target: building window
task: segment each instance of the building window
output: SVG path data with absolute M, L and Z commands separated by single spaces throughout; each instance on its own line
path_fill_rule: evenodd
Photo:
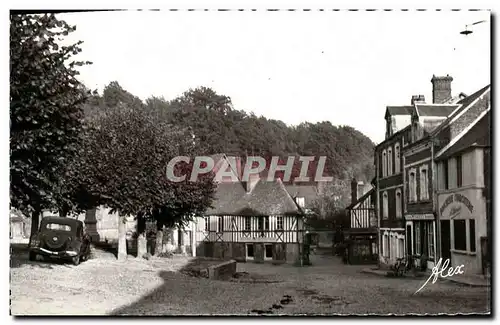
M 258 230 L 269 230 L 269 217 L 267 216 L 260 216 L 258 220 Z
M 473 219 L 469 219 L 469 231 L 470 237 L 469 235 L 470 243 L 470 252 L 476 252 L 476 247 L 475 228 L 475 220 Z
M 458 250 L 465 251 L 467 250 L 466 243 L 466 219 L 460 220 L 455 219 L 454 221 L 453 219 L 454 235 L 454 249 Z
M 395 146 L 395 174 L 400 173 L 400 147 L 399 143 L 396 143 Z
M 420 198 L 421 200 L 425 200 L 429 199 L 429 193 L 428 188 L 429 184 L 428 179 L 428 167 L 427 165 L 420 167 Z
M 421 224 L 420 222 L 416 222 L 414 225 L 415 233 L 415 245 L 414 250 L 415 254 L 420 255 L 421 253 Z
M 252 244 L 246 244 L 246 258 L 249 259 L 253 259 L 254 257 L 254 245 Z
M 396 191 L 396 218 L 401 218 L 402 216 L 402 196 L 401 191 L 402 190 L 398 189 Z
M 282 216 L 277 216 L 276 222 L 277 221 L 276 225 L 276 229 L 279 230 L 283 230 L 284 228 L 284 217 Z
M 434 240 L 434 226 L 433 222 L 428 222 L 427 224 L 428 244 L 428 257 L 430 258 L 434 258 L 435 243 Z
M 387 157 L 386 150 L 383 150 L 382 155 L 382 177 L 386 177 L 387 175 Z
M 251 217 L 247 216 L 246 218 L 245 216 L 245 228 L 244 226 L 245 231 L 251 231 Z
M 260 236 L 263 237 L 264 237 L 265 233 L 264 232 L 269 230 L 269 217 L 267 216 L 260 216 L 258 220 L 258 229 L 260 232 Z
M 399 238 L 398 241 L 398 258 L 403 258 L 404 256 L 404 240 L 403 238 Z
M 272 253 L 273 249 L 272 250 L 273 245 L 271 244 L 265 244 L 265 259 L 272 259 L 273 255 Z
M 393 148 L 389 147 L 387 155 L 387 161 L 388 159 L 387 166 L 387 170 L 388 168 L 387 175 L 390 176 L 393 174 L 392 162 L 393 160 L 392 153 L 392 149 Z
M 217 228 L 217 232 L 219 233 L 223 232 L 223 217 L 221 216 L 218 217 Z
M 416 173 L 415 169 L 411 169 L 409 173 L 409 202 L 415 202 L 416 200 L 416 188 L 417 190 L 416 183 Z
M 457 156 L 456 158 L 457 176 L 457 186 L 458 188 L 462 187 L 462 156 Z
M 205 218 L 204 216 L 205 226 L 205 231 L 208 231 L 206 232 L 210 231 L 210 218 L 211 217 L 207 216 Z
M 384 192 L 383 195 L 383 218 L 386 219 L 388 218 L 388 196 L 387 192 Z

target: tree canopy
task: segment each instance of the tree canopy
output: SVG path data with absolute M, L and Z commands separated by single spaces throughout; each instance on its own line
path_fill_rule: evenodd
M 76 29 L 53 15 L 11 15 L 10 34 L 10 194 L 11 206 L 28 214 L 39 213 L 41 209 L 54 207 L 57 201 L 65 200 L 64 178 L 60 176 L 68 160 L 77 152 L 83 128 L 82 120 L 83 116 L 81 105 L 87 97 L 89 91 L 75 78 L 78 74 L 76 67 L 91 63 L 75 61 L 71 58 L 81 51 L 81 42 L 67 46 L 58 46 L 59 41 Z

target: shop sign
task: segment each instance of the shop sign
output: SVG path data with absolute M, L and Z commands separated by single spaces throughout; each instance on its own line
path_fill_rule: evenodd
M 434 215 L 432 214 L 414 214 L 412 215 L 406 215 L 405 218 L 407 220 L 434 220 Z
M 472 204 L 468 198 L 463 195 L 459 193 L 453 193 L 455 194 L 451 194 L 446 198 L 441 206 L 440 211 L 440 215 L 443 216 L 443 213 L 446 208 L 450 205 L 455 202 L 460 204 L 458 204 L 451 207 L 449 215 L 450 219 L 454 219 L 455 218 L 461 214 L 462 206 L 465 206 L 470 213 L 472 213 L 474 208 Z

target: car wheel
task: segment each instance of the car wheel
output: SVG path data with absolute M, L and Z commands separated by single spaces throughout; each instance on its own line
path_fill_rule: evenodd
M 72 258 L 72 263 L 76 266 L 80 264 L 80 256 L 76 256 Z
M 29 260 L 32 261 L 36 261 L 37 254 L 34 252 L 29 252 Z

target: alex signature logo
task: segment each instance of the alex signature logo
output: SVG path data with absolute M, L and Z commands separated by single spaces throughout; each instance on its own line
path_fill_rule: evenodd
M 424 288 L 427 283 L 432 279 L 433 284 L 437 281 L 438 277 L 447 278 L 445 277 L 450 277 L 457 274 L 463 274 L 462 267 L 463 269 L 464 265 L 459 266 L 455 267 L 456 268 L 450 267 L 448 268 L 449 263 L 450 265 L 450 260 L 448 259 L 447 258 L 441 268 L 442 260 L 442 258 L 440 258 L 436 265 L 432 268 L 432 273 L 427 280 L 415 293 L 416 294 L 417 293 Z M 444 272 L 447 269 L 447 273 L 445 275 Z

